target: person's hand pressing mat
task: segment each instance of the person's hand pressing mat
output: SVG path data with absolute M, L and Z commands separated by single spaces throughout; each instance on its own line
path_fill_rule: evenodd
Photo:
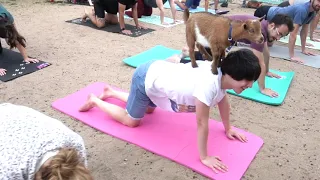
M 120 25 L 118 24 L 106 24 L 105 27 L 101 28 L 97 28 L 88 18 L 84 23 L 81 18 L 76 18 L 76 19 L 65 21 L 68 23 L 76 24 L 85 26 L 97 29 L 98 30 L 102 30 L 107 32 L 123 34 L 124 35 L 132 37 L 138 37 L 151 32 L 155 31 L 155 30 L 150 28 L 144 29 L 139 29 L 135 26 L 129 24 L 125 24 L 126 29 L 131 31 L 133 33 L 131 34 L 125 34 L 121 32 Z
M 6 70 L 4 75 L 0 75 L 0 80 L 4 82 L 6 82 L 20 77 L 34 72 L 44 68 L 51 65 L 52 64 L 42 61 L 38 60 L 40 61 L 37 63 L 28 63 L 23 61 L 23 58 L 21 54 L 17 52 L 7 49 L 4 48 L 2 53 L 0 55 L 0 69 L 4 69 Z

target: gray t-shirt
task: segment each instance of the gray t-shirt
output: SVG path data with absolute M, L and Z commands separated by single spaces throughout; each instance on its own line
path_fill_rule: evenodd
M 36 167 L 46 153 L 50 151 L 56 151 L 64 147 L 74 147 L 79 153 L 80 157 L 82 157 L 81 161 L 87 166 L 86 151 L 82 137 L 67 127 L 61 122 L 28 107 L 8 103 L 0 104 L 0 180 L 33 180 L 36 172 Z

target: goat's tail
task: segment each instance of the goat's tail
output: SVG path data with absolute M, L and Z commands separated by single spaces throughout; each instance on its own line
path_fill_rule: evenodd
M 185 23 L 188 21 L 190 14 L 188 9 L 185 9 L 184 12 L 183 16 L 184 22 Z

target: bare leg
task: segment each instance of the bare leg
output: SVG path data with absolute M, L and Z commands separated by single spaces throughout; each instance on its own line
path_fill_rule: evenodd
M 89 18 L 91 22 L 99 28 L 101 28 L 105 26 L 105 18 L 100 18 L 95 15 L 94 11 L 90 12 L 92 13 L 87 12 L 86 8 L 85 10 L 84 8 L 85 14 L 82 18 L 83 18 L 83 20 L 87 17 Z
M 119 23 L 117 15 L 111 14 L 108 13 L 106 16 L 106 22 L 110 24 L 118 24 Z
M 103 92 L 99 97 L 102 101 L 103 100 L 109 98 L 115 98 L 120 100 L 124 102 L 127 102 L 129 94 L 129 93 L 119 91 L 115 90 L 108 86 L 105 86 Z
M 140 124 L 140 120 L 135 120 L 131 119 L 131 118 L 126 111 L 126 110 L 120 107 L 103 101 L 97 97 L 93 94 L 90 94 L 88 97 L 87 101 L 85 103 L 79 110 L 81 112 L 89 111 L 91 108 L 96 107 L 100 109 L 104 112 L 111 116 L 112 118 L 113 119 L 127 126 L 131 127 L 135 127 L 139 125 Z

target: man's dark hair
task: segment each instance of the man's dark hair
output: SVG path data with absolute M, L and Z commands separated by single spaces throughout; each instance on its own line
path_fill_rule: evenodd
M 238 50 L 231 52 L 222 60 L 221 65 L 221 71 L 223 75 L 227 74 L 233 78 L 235 80 L 240 81 L 242 80 L 255 81 L 259 78 L 261 71 L 261 69 L 258 58 L 251 50 L 243 48 L 243 49 Z
M 288 28 L 289 32 L 292 32 L 294 29 L 293 21 L 291 17 L 287 15 L 283 14 L 276 14 L 269 22 L 269 23 L 273 23 L 276 25 L 274 26 L 286 25 Z

